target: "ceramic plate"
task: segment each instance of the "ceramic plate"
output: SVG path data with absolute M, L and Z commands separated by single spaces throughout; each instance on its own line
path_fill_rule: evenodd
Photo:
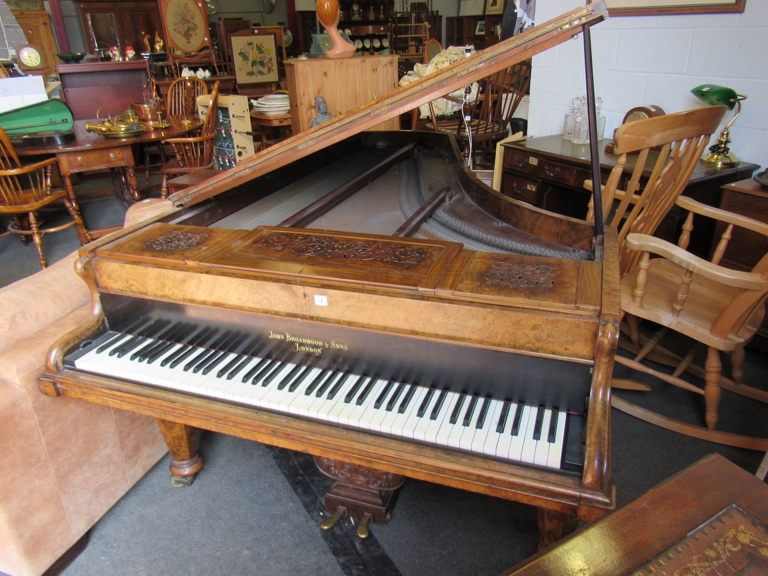
M 764 171 L 757 174 L 753 177 L 754 180 L 759 183 L 762 187 L 767 188 L 768 188 L 768 171 Z

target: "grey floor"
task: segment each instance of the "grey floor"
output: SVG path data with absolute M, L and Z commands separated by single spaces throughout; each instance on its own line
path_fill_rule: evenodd
M 64 576 L 109 575 L 280 575 L 309 574 L 316 575 L 491 576 L 523 560 L 535 551 L 537 537 L 536 512 L 531 507 L 409 479 L 399 492 L 390 523 L 383 526 L 373 525 L 371 539 L 359 541 L 349 520 L 325 533 L 316 526 L 325 517 L 321 497 L 330 484 L 307 456 L 209 432 L 201 432 L 200 449 L 207 463 L 192 486 L 174 489 L 169 482 L 167 455 L 92 528 L 87 549 L 63 572 Z M 668 477 L 710 453 L 716 452 L 753 474 L 763 457 L 761 453 L 720 446 L 663 430 L 613 410 L 613 477 L 619 505 L 626 504 Z M 616 392 L 624 398 L 690 422 L 702 423 L 702 398 L 618 368 L 619 375 L 636 377 L 653 385 L 652 393 Z M 768 407 L 726 391 L 721 402 L 721 430 L 768 436 Z M 23 247 L 17 237 L 0 238 L 0 286 L 38 271 L 35 247 Z M 126 209 L 112 195 L 82 203 L 86 223 L 93 228 L 120 224 Z M 768 357 L 757 348 L 748 348 L 745 379 L 748 384 L 768 388 Z M 78 248 L 77 237 L 72 229 L 46 237 L 43 245 L 51 263 Z M 81 184 L 96 189 L 101 184 L 97 181 Z

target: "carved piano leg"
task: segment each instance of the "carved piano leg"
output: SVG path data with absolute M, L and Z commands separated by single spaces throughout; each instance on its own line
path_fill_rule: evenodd
M 192 485 L 196 474 L 203 467 L 203 458 L 198 454 L 195 434 L 196 428 L 175 422 L 157 419 L 158 424 L 173 460 L 170 465 L 171 477 L 171 484 L 176 487 L 182 487 Z
M 344 514 L 359 520 L 358 536 L 365 539 L 368 535 L 368 522 L 384 524 L 389 520 L 393 494 L 404 482 L 403 476 L 326 458 L 315 456 L 314 460 L 319 469 L 325 474 L 336 481 L 325 495 L 324 502 L 327 510 L 335 514 L 320 525 L 325 530 L 332 528 Z
M 539 550 L 543 549 L 571 533 L 575 530 L 578 524 L 578 515 L 569 513 L 550 510 L 539 507 L 538 512 L 539 544 Z

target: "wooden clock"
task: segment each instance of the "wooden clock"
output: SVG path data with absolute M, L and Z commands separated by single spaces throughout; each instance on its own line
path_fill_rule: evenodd
M 46 64 L 43 58 L 42 52 L 37 46 L 26 44 L 17 47 L 17 59 L 19 67 L 22 71 L 40 71 L 45 69 Z

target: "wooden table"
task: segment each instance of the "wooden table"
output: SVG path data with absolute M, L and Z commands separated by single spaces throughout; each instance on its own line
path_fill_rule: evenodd
M 16 152 L 21 156 L 56 155 L 64 187 L 70 200 L 77 206 L 76 198 L 71 178 L 71 174 L 106 169 L 116 169 L 120 176 L 120 183 L 116 183 L 116 191 L 123 202 L 130 203 L 141 200 L 135 175 L 135 163 L 132 147 L 180 136 L 202 126 L 202 121 L 195 117 L 191 123 L 185 124 L 182 118 L 172 117 L 168 118 L 170 128 L 152 130 L 135 137 L 112 139 L 85 130 L 86 120 L 77 120 L 74 124 L 75 141 L 62 144 L 33 144 L 16 147 Z
M 768 557 L 764 552 L 768 547 L 768 487 L 757 478 L 717 454 L 708 456 L 654 488 L 630 504 L 581 529 L 507 572 L 505 576 L 573 575 L 586 576 L 608 576 L 628 574 L 686 574 L 768 574 Z M 700 562 L 697 572 L 692 565 L 694 561 Z M 706 533 L 701 529 L 706 523 Z
M 261 147 L 262 150 L 267 147 L 268 142 L 265 129 L 281 129 L 287 131 L 290 135 L 292 124 L 291 114 L 289 113 L 278 115 L 270 115 L 264 114 L 251 110 L 250 113 L 252 127 L 259 128 Z

